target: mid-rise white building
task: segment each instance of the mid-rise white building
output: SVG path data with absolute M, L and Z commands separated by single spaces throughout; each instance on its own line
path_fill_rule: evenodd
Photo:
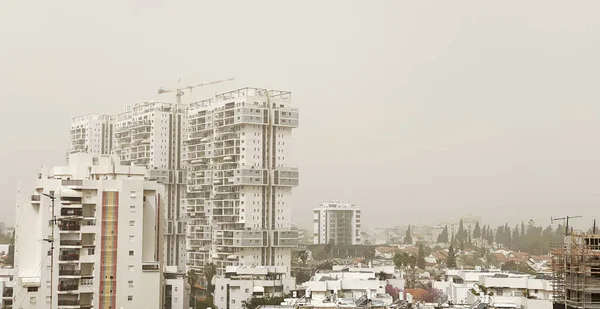
M 256 267 L 234 266 L 227 266 L 224 277 L 219 277 L 215 278 L 215 282 L 214 303 L 217 308 L 228 309 L 243 308 L 243 302 L 248 300 L 253 297 L 282 297 L 290 292 L 295 286 L 296 281 L 295 278 L 287 277 L 288 270 L 284 267 L 278 266 L 260 266 Z
M 206 262 L 215 262 L 219 274 L 223 275 L 227 266 L 242 265 L 285 266 L 288 274 L 291 262 L 291 249 L 298 244 L 297 231 L 291 229 L 291 198 L 292 188 L 298 185 L 298 170 L 292 164 L 292 130 L 299 125 L 299 110 L 291 106 L 291 96 L 290 92 L 251 88 L 245 88 L 220 94 L 211 99 L 190 104 L 187 115 L 187 132 L 185 160 L 187 164 L 187 209 L 189 214 L 188 235 L 188 265 L 201 271 Z
M 163 306 L 164 309 L 189 309 L 189 294 L 191 287 L 189 286 L 186 273 L 179 272 L 176 266 L 165 266 L 163 274 L 164 276 L 164 289 L 163 293 L 164 297 Z
M 319 207 L 314 209 L 313 226 L 314 240 L 314 244 L 324 244 L 331 243 L 337 245 L 356 245 L 361 244 L 361 210 L 357 208 L 351 203 L 338 201 L 321 203 Z
M 2 267 L 0 270 L 0 291 L 1 295 L 0 302 L 0 308 L 11 308 L 13 303 L 13 296 L 14 280 L 13 282 L 14 274 L 14 269 L 11 267 Z
M 182 204 L 185 194 L 185 181 L 184 170 L 181 159 L 182 139 L 184 133 L 183 120 L 186 108 L 182 105 L 156 102 L 140 102 L 126 106 L 125 112 L 116 115 L 114 153 L 118 156 L 123 164 L 130 165 L 143 166 L 148 169 L 147 178 L 151 180 L 155 180 L 165 185 L 165 198 L 167 202 L 163 210 L 165 219 L 164 234 L 164 261 L 167 266 L 177 266 L 179 272 L 185 272 L 185 250 L 186 246 L 185 231 L 186 219 L 185 208 Z
M 32 186 L 20 186 L 17 193 L 15 251 L 15 272 L 14 303 L 19 308 L 48 308 L 50 301 L 53 308 L 161 308 L 162 209 L 165 205 L 162 185 L 144 179 L 146 172 L 144 167 L 122 166 L 114 156 L 77 153 L 70 157 L 68 166 L 42 169 Z
M 70 137 L 70 148 L 67 155 L 72 153 L 83 152 L 88 152 L 98 154 L 111 154 L 113 143 L 113 120 L 111 116 L 104 114 L 89 114 L 72 118 L 71 122 Z

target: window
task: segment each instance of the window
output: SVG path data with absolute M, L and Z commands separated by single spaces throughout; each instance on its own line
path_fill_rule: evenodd
M 128 301 L 133 301 L 133 296 L 131 295 L 128 296 Z
M 130 226 L 134 226 L 135 225 L 135 221 L 133 220 L 132 220 L 128 223 L 130 223 Z
M 94 255 L 95 253 L 95 248 L 89 248 L 88 251 L 88 255 Z
M 28 287 L 27 290 L 27 292 L 36 292 L 38 291 L 38 287 Z
M 134 241 L 135 240 L 135 236 L 134 235 L 130 235 L 129 237 L 129 241 Z
M 46 303 L 50 303 L 51 300 L 51 296 L 46 296 Z
M 134 251 L 132 250 L 129 251 L 129 256 L 134 256 Z
M 132 190 L 131 192 L 130 190 L 130 197 L 132 198 L 136 198 L 136 191 Z
M 37 297 L 34 296 L 30 297 L 30 302 L 31 304 L 35 304 L 36 302 L 36 298 Z
M 130 205 L 130 210 L 131 212 L 135 212 L 135 207 L 133 204 L 131 207 Z
M 133 287 L 134 285 L 133 284 L 133 280 L 129 280 L 128 283 L 129 287 Z
M 133 272 L 134 270 L 134 266 L 133 265 L 129 265 L 128 268 L 130 272 Z

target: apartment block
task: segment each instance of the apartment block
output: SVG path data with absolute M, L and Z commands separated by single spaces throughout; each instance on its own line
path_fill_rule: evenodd
M 331 202 L 321 203 L 319 207 L 314 209 L 313 224 L 313 234 L 314 244 L 324 244 L 331 243 L 337 245 L 354 245 L 361 244 L 361 210 L 357 208 L 351 203 L 339 201 L 333 201 Z
M 295 286 L 296 281 L 295 278 L 290 278 L 286 275 L 288 271 L 286 267 L 270 266 L 247 267 L 243 266 L 228 266 L 223 277 L 219 277 L 215 278 L 215 283 L 214 302 L 217 308 L 228 309 L 243 308 L 243 302 L 253 297 L 282 297 L 290 292 Z
M 291 249 L 298 244 L 297 231 L 291 228 L 291 200 L 292 188 L 298 185 L 299 177 L 298 170 L 292 165 L 292 132 L 299 124 L 299 110 L 291 106 L 291 92 L 253 88 L 244 88 L 219 94 L 213 98 L 190 104 L 187 113 L 187 137 L 184 143 L 185 147 L 184 160 L 187 166 L 187 210 L 189 217 L 187 234 L 188 240 L 188 265 L 201 271 L 207 262 L 215 262 L 220 276 L 224 274 L 227 266 L 283 266 L 289 271 L 291 260 Z
M 552 280 L 554 301 L 556 307 L 572 309 L 579 308 L 600 308 L 600 235 L 593 233 L 570 232 L 565 236 L 563 245 L 551 251 L 552 257 Z
M 17 193 L 14 283 L 14 303 L 19 308 L 58 308 L 161 308 L 162 209 L 165 204 L 163 186 L 153 181 L 145 181 L 146 169 L 142 167 L 120 165 L 118 157 L 85 153 L 75 153 L 70 157 L 68 166 L 41 169 L 37 179 L 29 185 L 20 185 Z
M 113 120 L 110 115 L 102 114 L 90 114 L 72 118 L 71 122 L 70 137 L 70 147 L 68 154 L 80 152 L 87 152 L 99 154 L 110 154 L 112 149 L 113 141 Z
M 165 185 L 165 198 L 167 203 L 163 209 L 165 221 L 164 232 L 164 263 L 169 266 L 177 266 L 179 272 L 185 272 L 185 252 L 186 244 L 185 233 L 186 217 L 185 208 L 182 204 L 185 194 L 185 172 L 181 159 L 184 130 L 183 123 L 185 115 L 185 109 L 183 105 L 155 102 L 140 102 L 127 105 L 124 112 L 117 115 L 115 122 L 115 135 L 114 154 L 118 156 L 122 163 L 128 165 L 143 166 L 147 168 L 147 179 L 157 181 Z
M 187 275 L 186 273 L 179 272 L 176 266 L 165 266 L 163 274 L 164 278 L 164 289 L 163 296 L 164 294 L 163 309 L 189 309 L 189 287 Z

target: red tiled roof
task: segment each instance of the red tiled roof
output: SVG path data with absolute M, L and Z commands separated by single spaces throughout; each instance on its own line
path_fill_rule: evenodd
M 494 258 L 498 261 L 505 261 L 507 260 L 506 256 L 503 255 L 505 254 L 499 253 L 493 253 Z
M 432 254 L 436 259 L 441 260 L 445 260 L 447 259 L 447 255 L 445 253 L 441 252 L 433 252 Z
M 415 289 L 405 289 L 405 293 L 408 293 L 412 295 L 413 296 L 413 300 L 423 301 L 428 296 L 428 292 L 425 289 L 419 288 Z

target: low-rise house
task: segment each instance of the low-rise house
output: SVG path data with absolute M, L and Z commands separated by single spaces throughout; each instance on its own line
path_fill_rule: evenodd
M 386 259 L 391 259 L 394 257 L 395 253 L 399 251 L 399 247 L 385 246 L 380 246 L 375 248 L 375 257 Z
M 259 266 L 255 267 L 241 266 L 226 266 L 225 276 L 215 278 L 214 304 L 221 309 L 233 309 L 242 307 L 243 302 L 253 297 L 282 297 L 290 292 L 295 286 L 295 278 L 291 277 L 286 277 L 287 269 L 282 266 Z
M 379 299 L 392 299 L 385 293 L 385 288 L 388 284 L 400 290 L 404 290 L 404 281 L 401 277 L 400 273 L 392 266 L 366 267 L 346 267 L 334 266 L 333 270 L 320 270 L 310 279 L 301 286 L 310 292 L 312 304 L 329 301 L 335 293 L 338 298 L 351 299 L 356 300 L 368 294 Z M 383 275 L 384 280 L 380 280 Z

